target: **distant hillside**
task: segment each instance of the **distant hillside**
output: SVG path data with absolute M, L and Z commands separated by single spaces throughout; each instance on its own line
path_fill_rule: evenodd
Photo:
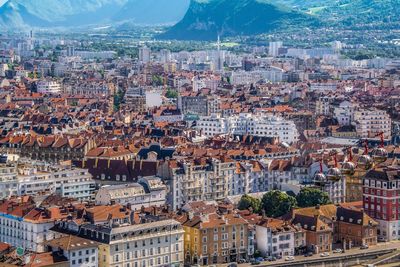
M 55 27 L 72 27 L 106 23 L 112 24 L 129 21 L 139 24 L 158 24 L 175 23 L 183 17 L 189 5 L 189 0 L 8 0 L 4 5 L 0 7 L 0 26 L 4 29 L 16 29 L 36 27 L 44 28 Z
M 323 18 L 330 22 L 341 24 L 347 26 L 365 24 L 375 24 L 386 23 L 390 21 L 400 21 L 400 0 L 306 0 L 308 1 L 300 0 L 270 0 L 274 3 L 282 4 L 292 8 L 294 8 L 314 14 Z
M 225 36 L 244 35 L 249 35 L 265 33 L 283 27 L 287 27 L 293 25 L 309 25 L 318 21 L 311 16 L 272 4 L 266 0 L 242 0 L 238 1 L 228 0 L 192 0 L 188 11 L 183 19 L 165 33 L 160 36 L 160 38 L 172 39 L 195 40 L 213 40 L 217 38 L 217 35 Z

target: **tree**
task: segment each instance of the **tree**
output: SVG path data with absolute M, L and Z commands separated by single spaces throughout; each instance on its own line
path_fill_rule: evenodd
M 171 88 L 169 88 L 166 93 L 165 96 L 170 99 L 173 99 L 178 97 L 178 92 L 170 89 Z
M 260 212 L 261 206 L 261 201 L 258 199 L 257 199 L 246 194 L 242 196 L 238 204 L 238 209 L 241 210 L 248 210 L 251 208 L 253 212 L 258 213 Z
M 272 190 L 274 191 L 270 191 L 263 196 L 262 201 L 262 207 L 268 217 L 279 217 L 289 212 L 293 208 L 297 206 L 296 198 L 290 196 L 284 192 L 277 190 Z
M 299 207 L 313 207 L 319 205 L 325 205 L 330 203 L 329 197 L 327 193 L 315 188 L 312 188 L 308 187 L 306 188 L 302 188 L 298 195 L 296 197 L 297 202 Z

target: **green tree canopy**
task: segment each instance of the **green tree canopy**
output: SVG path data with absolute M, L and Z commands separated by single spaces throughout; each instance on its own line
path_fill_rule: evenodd
M 258 199 L 257 199 L 246 194 L 242 196 L 238 204 L 238 209 L 243 210 L 248 210 L 251 208 L 253 212 L 258 213 L 260 212 L 261 206 L 261 201 Z
M 281 216 L 289 212 L 292 208 L 296 207 L 297 203 L 296 198 L 290 196 L 284 192 L 277 190 L 272 190 L 274 191 L 270 191 L 263 196 L 262 201 L 262 207 L 268 217 L 273 217 L 273 218 Z
M 296 197 L 297 202 L 299 207 L 311 207 L 319 205 L 325 205 L 330 203 L 329 197 L 327 193 L 321 191 L 321 190 L 315 188 L 305 187 L 307 188 L 302 188 L 298 195 Z
M 166 93 L 165 96 L 170 99 L 177 98 L 178 96 L 178 92 L 170 89 L 171 88 L 169 88 Z

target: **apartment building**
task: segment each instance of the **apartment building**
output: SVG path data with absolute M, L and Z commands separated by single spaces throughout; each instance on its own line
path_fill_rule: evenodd
M 166 201 L 167 188 L 163 183 L 160 178 L 151 177 L 140 178 L 138 183 L 132 183 L 120 185 L 116 185 L 106 186 L 101 187 L 97 193 L 95 199 L 97 204 L 102 205 L 108 205 L 112 203 L 118 203 L 123 205 L 130 204 L 130 207 L 134 210 L 138 210 L 142 208 L 142 207 L 159 206 L 165 205 Z
M 70 267 L 98 267 L 98 256 L 99 252 L 98 248 L 100 243 L 96 242 L 76 236 L 71 235 L 67 235 L 62 237 L 51 240 L 46 242 L 46 246 L 51 247 L 52 251 L 57 253 L 65 257 L 68 261 Z
M 382 132 L 384 133 L 384 138 L 390 140 L 392 136 L 391 129 L 392 131 L 392 123 L 391 119 L 389 115 L 386 111 L 380 110 L 373 108 L 360 108 L 359 110 L 355 111 L 354 116 L 354 122 L 356 130 L 358 137 L 363 138 L 374 138 L 378 134 Z
M 128 88 L 126 92 L 124 97 L 125 101 L 125 103 L 129 109 L 135 112 L 145 112 L 147 109 L 147 103 L 145 89 L 143 88 Z
M 182 112 L 184 114 L 194 114 L 200 116 L 210 116 L 211 114 L 220 113 L 220 101 L 219 97 L 215 96 L 210 96 L 198 94 L 192 95 L 178 96 L 178 107 Z
M 340 243 L 343 249 L 348 249 L 354 247 L 358 247 L 362 245 L 376 245 L 377 241 L 377 235 L 378 223 L 359 207 L 357 203 L 346 203 L 338 205 L 332 204 L 307 208 L 293 209 L 290 214 L 286 214 L 283 219 L 289 222 L 294 226 L 299 226 L 303 229 L 305 236 L 305 246 L 308 251 L 312 251 L 316 253 L 331 251 L 333 243 Z
M 58 207 L 54 207 L 47 209 L 37 208 L 32 198 L 27 197 L 22 197 L 10 200 L 0 200 L 0 242 L 4 242 L 16 247 L 21 247 L 28 251 L 39 252 L 45 252 L 45 243 L 47 239 L 47 232 L 54 226 L 55 221 L 66 217 L 68 214 L 60 211 Z
M 334 109 L 334 115 L 335 117 L 338 121 L 339 125 L 344 126 L 352 125 L 351 124 L 354 120 L 354 114 L 357 107 L 358 106 L 354 103 L 348 101 L 344 101 L 339 104 L 339 106 Z
M 382 168 L 384 169 L 375 169 L 367 172 L 363 180 L 363 203 L 365 212 L 371 217 L 379 223 L 377 233 L 378 236 L 387 240 L 397 240 L 400 236 L 400 197 L 397 193 L 400 188 L 400 169 Z
M 206 265 L 219 264 L 239 261 L 241 259 L 247 259 L 248 255 L 248 222 L 238 214 L 234 213 L 223 214 L 213 213 L 208 213 L 201 215 L 197 215 L 193 216 L 189 213 L 187 217 L 182 222 L 185 233 L 184 243 L 185 249 L 185 264 L 195 264 Z
M 129 225 L 128 224 L 113 228 L 105 226 L 86 225 L 81 227 L 80 236 L 100 243 L 99 250 L 99 261 L 98 266 L 103 267 L 107 267 L 128 266 L 132 267 L 161 266 L 182 266 L 184 257 L 183 251 L 184 245 L 183 243 L 184 233 L 182 226 L 175 220 L 168 219 L 165 220 Z
M 45 94 L 57 94 L 62 93 L 62 86 L 59 82 L 51 80 L 42 80 L 37 83 L 37 92 Z
M 8 198 L 9 197 L 18 195 L 18 185 L 17 170 L 17 166 L 14 164 L 0 164 L 0 199 Z
M 293 256 L 295 253 L 295 234 L 296 230 L 293 226 L 282 220 L 269 218 L 264 218 L 261 222 L 256 225 L 256 231 L 257 247 L 260 252 L 263 256 L 272 256 L 276 257 L 281 256 Z
M 238 115 L 234 115 L 224 118 L 216 115 L 207 117 L 201 117 L 196 126 L 199 129 L 207 136 L 212 136 L 220 134 L 247 135 L 277 138 L 282 142 L 291 143 L 297 142 L 299 135 L 296 126 L 294 122 L 285 120 L 285 119 L 267 114 L 245 114 L 243 113 Z
M 93 200 L 95 195 L 94 195 L 96 188 L 96 184 L 88 170 L 69 166 L 55 165 L 50 166 L 46 164 L 40 165 L 23 164 L 18 166 L 18 172 L 17 195 L 21 196 L 24 195 L 49 195 L 54 193 L 64 197 L 69 197 L 81 200 Z
M 204 157 L 179 161 L 173 160 L 167 161 L 159 168 L 159 174 L 168 186 L 167 202 L 175 211 L 185 204 L 192 201 L 211 200 L 222 200 L 227 197 L 230 193 L 228 190 L 228 184 L 232 184 L 228 181 L 233 180 L 236 169 L 236 162 L 226 157 L 216 158 L 208 158 Z

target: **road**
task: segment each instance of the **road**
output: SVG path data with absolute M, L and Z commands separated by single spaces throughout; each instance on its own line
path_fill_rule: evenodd
M 375 246 L 371 247 L 368 249 L 362 250 L 359 248 L 355 248 L 348 250 L 344 253 L 335 254 L 330 251 L 330 256 L 324 258 L 319 255 L 314 255 L 310 257 L 304 257 L 303 255 L 294 257 L 296 258 L 292 261 L 286 261 L 283 259 L 272 262 L 262 262 L 259 266 L 282 266 L 286 265 L 286 266 L 294 264 L 299 263 L 299 264 L 305 261 L 322 260 L 346 258 L 347 256 L 360 255 L 369 253 L 393 249 L 400 249 L 400 241 L 393 241 L 391 242 L 379 243 Z M 247 262 L 246 264 L 239 264 L 238 266 L 242 267 L 253 266 Z M 217 265 L 223 267 L 228 266 L 228 263 L 223 265 Z

